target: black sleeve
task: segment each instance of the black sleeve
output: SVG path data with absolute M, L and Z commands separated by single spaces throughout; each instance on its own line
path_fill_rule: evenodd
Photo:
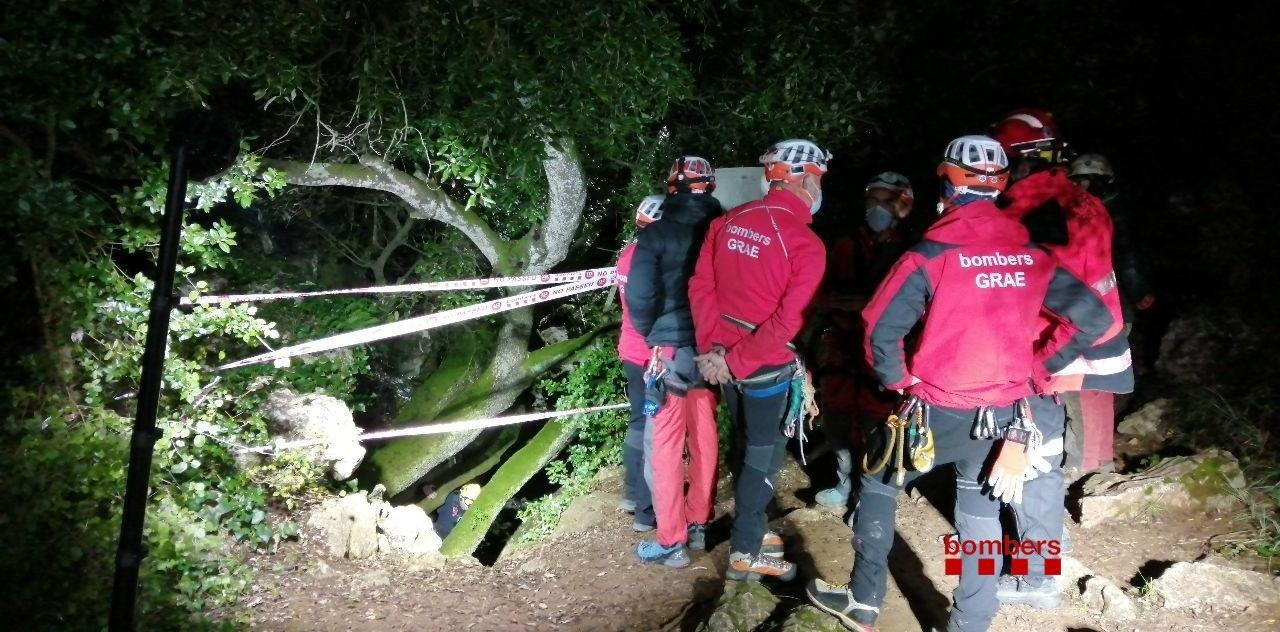
M 1084 283 L 1059 266 L 1055 271 L 1044 301 L 1046 308 L 1071 322 L 1077 330 L 1072 339 L 1052 356 L 1045 360 L 1045 368 L 1051 373 L 1055 373 L 1068 365 L 1102 337 L 1114 325 L 1114 320 L 1103 301 Z
M 626 302 L 632 325 L 640 335 L 647 338 L 650 334 L 655 321 L 660 314 L 661 304 L 660 236 L 656 224 L 640 232 L 632 259 L 626 290 Z

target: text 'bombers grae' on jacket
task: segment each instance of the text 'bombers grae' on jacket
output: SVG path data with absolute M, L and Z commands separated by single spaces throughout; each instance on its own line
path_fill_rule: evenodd
M 635 248 L 634 241 L 625 246 L 620 253 L 616 266 L 617 287 L 621 298 L 620 302 L 622 313 L 622 319 L 617 350 L 621 360 L 633 364 L 643 366 L 648 362 L 650 354 L 649 349 L 643 338 L 635 329 L 631 322 L 626 300 L 627 292 L 628 276 Z
M 1063 169 L 1051 169 L 1033 174 L 1013 184 L 1006 193 L 1004 212 L 1014 219 L 1021 219 L 1029 212 L 1051 201 L 1060 207 L 1066 219 L 1067 243 L 1042 245 L 1063 268 L 1092 289 L 1106 306 L 1113 319 L 1113 327 L 1067 366 L 1058 368 L 1053 376 L 1037 375 L 1037 381 L 1042 391 L 1098 390 L 1119 393 L 1132 393 L 1134 386 L 1131 353 L 1127 337 L 1123 332 L 1123 307 L 1113 262 L 1114 225 L 1103 202 L 1070 180 Z M 1077 334 L 1074 324 L 1052 313 L 1043 313 L 1038 357 L 1046 358 L 1059 353 Z
M 695 343 L 694 323 L 690 308 L 688 288 L 707 227 L 714 218 L 722 214 L 722 208 L 715 198 L 708 194 L 679 193 L 666 197 L 661 207 L 662 217 L 639 232 L 628 275 L 625 298 L 631 323 L 650 347 L 692 347 Z
M 1067 364 L 1112 326 L 1112 317 L 1094 292 L 1059 266 L 1047 252 L 1030 243 L 1025 226 L 1002 214 L 991 201 L 981 200 L 950 210 L 925 233 L 923 241 L 901 257 L 863 310 L 867 359 L 888 389 L 906 389 L 931 404 L 961 408 L 1005 405 L 1030 394 L 1030 382 L 1037 362 L 1033 348 L 1041 330 L 1040 310 L 1045 307 L 1075 324 L 1076 336 L 1044 363 L 1049 373 Z M 922 317 L 924 321 L 916 347 L 908 361 L 903 340 Z
M 825 247 L 809 226 L 813 219 L 808 204 L 789 191 L 774 188 L 762 198 L 736 207 L 712 223 L 703 242 L 689 290 L 699 350 L 705 353 L 718 344 L 728 350 L 726 361 L 735 378 L 744 379 L 762 367 L 783 365 L 794 360 L 796 355 L 788 346 L 803 326 L 803 314 L 821 284 L 826 260 Z

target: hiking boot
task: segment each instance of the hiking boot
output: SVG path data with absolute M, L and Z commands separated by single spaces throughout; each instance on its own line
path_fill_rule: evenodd
M 690 524 L 688 527 L 687 546 L 690 550 L 701 551 L 706 551 L 706 525 L 700 524 Z
M 847 628 L 856 632 L 875 632 L 874 624 L 879 612 L 878 608 L 859 603 L 854 598 L 846 585 L 830 584 L 820 579 L 815 579 L 806 586 L 806 596 L 817 608 L 834 616 Z
M 668 547 L 664 547 L 654 540 L 646 540 L 637 544 L 636 555 L 643 564 L 660 564 L 672 568 L 684 568 L 690 564 L 690 559 L 686 548 L 683 544 L 678 544 Z
M 637 533 L 646 533 L 652 531 L 656 528 L 654 525 L 647 524 L 637 521 L 633 521 L 633 531 Z
M 762 578 L 770 578 L 782 581 L 789 581 L 795 578 L 797 571 L 796 566 L 780 558 L 763 555 L 753 555 L 735 552 L 730 555 L 729 565 L 726 574 L 726 579 L 737 581 L 756 581 Z
M 620 499 L 616 507 L 621 511 L 634 514 L 636 509 L 636 504 L 634 500 L 626 499 Z
M 1050 610 L 1058 608 L 1062 601 L 1062 593 L 1055 578 L 1021 578 L 1013 576 L 1002 576 L 999 582 L 997 592 L 997 598 L 1002 605 L 1024 605 L 1043 610 Z
M 766 531 L 761 541 L 760 554 L 771 557 L 780 558 L 784 556 L 784 542 L 782 538 L 778 533 L 771 531 Z
M 846 506 L 849 496 L 848 492 L 843 492 L 837 488 L 829 488 L 818 492 L 815 499 L 818 504 L 827 507 L 836 508 Z

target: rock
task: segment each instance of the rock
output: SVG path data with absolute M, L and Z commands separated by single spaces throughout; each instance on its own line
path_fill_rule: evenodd
M 309 519 L 307 523 L 321 531 L 330 553 L 336 557 L 347 557 L 355 559 L 370 557 L 378 551 L 378 536 L 377 527 L 380 508 L 374 504 L 370 503 L 365 492 L 359 492 L 344 497 L 325 500 Z
M 620 497 L 616 494 L 597 491 L 572 499 L 560 518 L 551 535 L 555 538 L 581 533 L 606 523 L 610 520 L 614 520 L 617 513 L 616 507 Z
M 781 628 L 783 632 L 845 632 L 844 626 L 834 617 L 825 613 L 810 605 L 802 605 L 791 613 Z
M 1080 503 L 1080 525 L 1088 529 L 1116 518 L 1134 517 L 1170 509 L 1183 509 L 1201 512 L 1223 511 L 1236 506 L 1240 501 L 1239 496 L 1247 485 L 1237 460 L 1229 452 L 1213 449 L 1192 456 L 1176 457 L 1165 460 L 1144 472 L 1128 475 L 1112 473 L 1093 475 L 1085 482 Z
M 547 346 L 566 341 L 569 337 L 567 329 L 563 327 L 549 327 L 538 332 L 543 341 Z
M 390 507 L 382 517 L 378 525 L 380 530 L 386 537 L 392 550 L 404 551 L 413 554 L 425 554 L 439 551 L 442 541 L 434 530 L 432 521 L 425 511 L 416 505 L 407 505 L 396 507 Z
M 1162 398 L 1150 402 L 1126 417 L 1117 425 L 1118 439 L 1117 443 L 1123 446 L 1128 446 L 1125 451 L 1133 454 L 1150 454 L 1164 445 L 1172 434 L 1167 419 L 1174 411 L 1174 403 L 1170 399 Z
M 547 562 L 541 558 L 534 557 L 528 560 L 523 563 L 518 567 L 517 571 L 524 574 L 540 575 L 548 570 L 549 566 Z
M 1081 600 L 1084 604 L 1096 611 L 1100 611 L 1103 617 L 1118 621 L 1126 621 L 1134 619 L 1137 615 L 1137 609 L 1132 599 L 1126 594 L 1122 588 L 1105 578 L 1094 576 L 1087 579 Z
M 443 569 L 446 563 L 446 558 L 437 551 L 434 551 L 415 556 L 409 559 L 406 565 L 407 571 L 418 573 L 430 571 L 437 571 Z
M 351 410 L 341 400 L 319 393 L 301 395 L 289 389 L 280 389 L 269 394 L 264 410 L 269 428 L 273 436 L 287 441 L 298 440 L 323 440 L 325 444 L 301 449 L 303 453 L 309 455 L 315 462 L 328 468 L 332 477 L 339 481 L 349 479 L 364 458 L 366 451 L 356 438 L 363 430 L 354 424 Z
M 701 632 L 751 632 L 767 620 L 779 603 L 779 599 L 759 582 L 726 582 L 726 590 L 717 603 L 716 609 L 705 623 L 697 629 Z
M 1157 371 L 1175 385 L 1198 386 L 1219 379 L 1237 365 L 1249 349 L 1259 348 L 1262 336 L 1260 331 L 1228 310 L 1215 309 L 1209 312 L 1202 311 L 1189 313 L 1174 320 L 1161 339 L 1158 358 L 1155 364 Z
M 391 576 L 386 570 L 373 570 L 355 576 L 351 582 L 351 592 L 357 597 L 380 588 L 385 588 L 391 586 Z
M 1085 566 L 1078 559 L 1065 555 L 1061 557 L 1061 573 L 1058 578 L 1058 580 L 1064 591 L 1071 594 L 1081 594 L 1079 583 L 1082 578 L 1093 576 L 1094 574 L 1092 570 Z
M 1152 589 L 1166 607 L 1175 608 L 1205 609 L 1210 608 L 1240 611 L 1259 605 L 1280 606 L 1280 578 L 1263 573 L 1231 567 L 1216 558 L 1209 558 L 1201 561 L 1176 563 L 1151 582 Z

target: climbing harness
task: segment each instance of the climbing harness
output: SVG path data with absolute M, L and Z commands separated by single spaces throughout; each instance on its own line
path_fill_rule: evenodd
M 668 372 L 665 361 L 662 357 L 660 347 L 653 347 L 651 356 L 643 375 L 645 387 L 645 399 L 643 409 L 644 414 L 647 419 L 652 419 L 656 416 L 665 400 L 665 394 L 664 379 Z
M 895 485 L 904 485 L 908 456 L 913 470 L 927 472 L 932 468 L 935 455 L 935 449 L 932 432 L 926 420 L 927 405 L 917 397 L 911 396 L 904 402 L 897 413 L 889 415 L 884 425 L 889 434 L 883 452 L 874 465 L 868 465 L 867 454 L 863 460 L 863 469 L 866 474 L 877 475 L 886 468 L 890 460 L 894 460 L 895 478 Z

